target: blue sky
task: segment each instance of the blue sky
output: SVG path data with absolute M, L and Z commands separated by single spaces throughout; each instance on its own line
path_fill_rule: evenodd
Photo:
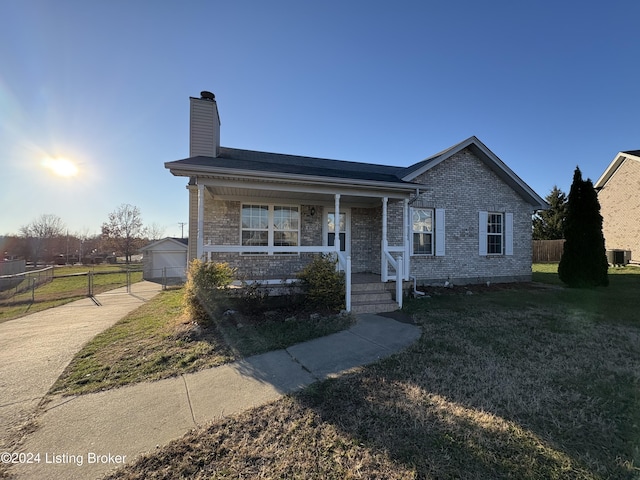
M 640 38 L 637 33 L 640 4 L 636 1 L 418 1 L 257 1 L 4 0 L 0 1 L 0 235 L 12 233 L 42 214 L 57 214 L 72 232 L 97 233 L 110 212 L 125 202 L 140 207 L 144 223 L 164 226 L 166 235 L 180 236 L 179 222 L 187 222 L 186 179 L 170 175 L 163 163 L 188 157 L 189 98 L 204 90 L 215 92 L 222 122 L 221 141 L 223 146 L 318 157 L 408 166 L 475 134 L 543 198 L 556 184 L 567 193 L 577 164 L 585 176 L 596 180 L 619 151 L 640 149 L 640 128 L 636 117 L 640 107 Z M 42 164 L 45 159 L 67 158 L 79 168 L 76 176 L 60 177 Z

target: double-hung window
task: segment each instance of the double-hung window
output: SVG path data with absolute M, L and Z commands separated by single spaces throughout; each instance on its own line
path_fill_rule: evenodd
M 513 255 L 513 232 L 514 226 L 513 217 L 513 213 L 507 212 L 493 212 L 481 211 L 479 214 L 479 254 L 484 256 L 489 255 L 504 255 L 508 256 Z
M 259 251 L 245 252 L 246 253 L 256 254 L 293 253 L 291 252 L 275 252 L 268 247 L 299 246 L 299 228 L 300 224 L 299 207 L 295 206 L 262 205 L 254 204 L 243 204 L 241 210 L 241 242 L 243 246 L 258 247 L 267 247 Z
M 412 207 L 410 212 L 411 244 L 411 255 L 427 255 L 439 257 L 445 255 L 445 210 L 438 208 L 430 208 Z
M 504 218 L 502 213 L 495 213 L 489 212 L 487 216 L 487 254 L 490 255 L 494 254 L 499 255 L 503 255 L 504 235 Z
M 434 212 L 432 209 L 420 208 L 412 208 L 412 249 L 413 255 L 433 255 L 434 251 Z

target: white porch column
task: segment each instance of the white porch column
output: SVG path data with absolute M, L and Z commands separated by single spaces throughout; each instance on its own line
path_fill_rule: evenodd
M 404 275 L 404 280 L 408 281 L 410 273 L 410 249 L 411 241 L 410 243 L 411 227 L 410 229 L 411 222 L 409 206 L 409 199 L 405 199 L 403 209 L 403 229 L 404 233 L 403 238 L 403 248 L 404 252 L 403 256 L 404 262 L 403 269 Z
M 340 251 L 340 213 L 339 208 L 340 210 L 340 194 L 335 194 L 335 202 L 334 225 L 334 231 L 335 237 L 334 244 L 337 255 L 339 255 Z
M 197 223 L 198 227 L 197 238 L 197 258 L 201 260 L 203 255 L 204 237 L 204 190 L 205 186 L 202 184 L 198 184 L 198 216 Z
M 388 197 L 383 197 L 382 202 L 382 241 L 381 248 L 382 246 L 381 257 L 381 279 L 383 283 L 388 281 L 388 261 L 385 253 L 388 247 L 387 218 L 387 209 Z

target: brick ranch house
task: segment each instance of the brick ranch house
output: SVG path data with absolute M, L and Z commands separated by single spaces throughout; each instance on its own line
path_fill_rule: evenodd
M 281 281 L 294 278 L 314 254 L 331 253 L 337 257 L 339 266 L 346 274 L 346 309 L 356 311 L 390 311 L 402 306 L 402 289 L 413 284 L 530 281 L 532 257 L 532 212 L 549 207 L 538 195 L 476 137 L 472 137 L 442 152 L 407 167 L 392 166 L 260 152 L 220 146 L 220 120 L 215 96 L 203 91 L 200 98 L 190 98 L 190 158 L 164 163 L 172 174 L 189 178 L 189 259 L 198 258 L 228 262 L 244 279 Z M 388 289 L 395 293 L 395 303 L 378 298 Z M 381 292 L 373 296 L 364 290 L 375 290 L 377 285 Z
M 626 257 L 626 261 L 632 260 L 637 263 L 634 257 L 640 258 L 640 150 L 619 152 L 595 184 L 603 218 L 603 232 L 605 239 L 605 247 L 608 251 L 615 250 L 629 251 L 631 259 Z

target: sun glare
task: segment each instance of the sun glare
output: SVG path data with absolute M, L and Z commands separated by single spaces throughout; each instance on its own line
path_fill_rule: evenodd
M 72 161 L 65 158 L 45 158 L 43 161 L 43 166 L 48 169 L 55 174 L 62 177 L 72 177 L 78 174 L 79 171 L 77 166 Z

